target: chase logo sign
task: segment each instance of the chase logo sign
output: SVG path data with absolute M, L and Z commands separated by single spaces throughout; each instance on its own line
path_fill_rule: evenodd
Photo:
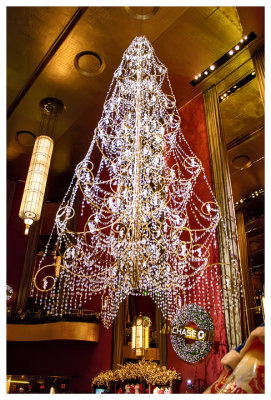
M 171 332 L 169 332 L 173 335 L 175 335 L 189 339 L 192 339 L 200 341 L 211 341 L 212 343 L 214 336 L 214 331 L 210 331 L 205 329 L 197 329 L 190 327 L 185 327 L 179 326 L 181 327 L 173 326 L 175 327 L 171 327 Z
M 176 314 L 171 327 L 169 327 L 167 333 L 170 333 L 171 341 L 173 348 L 179 357 L 185 361 L 193 364 L 202 361 L 210 351 L 214 340 L 214 327 L 211 316 L 204 310 L 204 308 L 195 304 L 189 304 L 182 307 Z M 188 326 L 191 321 L 196 327 L 196 328 Z

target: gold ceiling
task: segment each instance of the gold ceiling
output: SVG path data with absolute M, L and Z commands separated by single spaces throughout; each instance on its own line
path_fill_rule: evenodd
M 264 45 L 264 7 L 160 7 L 152 18 L 143 20 L 135 19 L 122 7 L 7 7 L 7 104 L 8 108 L 7 143 L 8 179 L 25 180 L 32 150 L 31 146 L 25 146 L 23 140 L 17 140 L 17 131 L 28 131 L 37 135 L 41 116 L 40 101 L 47 97 L 56 97 L 64 103 L 64 111 L 59 117 L 54 137 L 55 145 L 48 185 L 48 199 L 52 201 L 61 200 L 72 177 L 75 166 L 85 156 L 94 130 L 100 117 L 104 100 L 115 70 L 120 63 L 122 55 L 135 36 L 144 35 L 151 41 L 159 59 L 167 66 L 171 83 L 180 108 L 199 93 L 216 84 L 220 94 L 253 70 L 251 56 Z M 235 201 L 264 185 L 263 170 L 263 161 L 256 162 L 244 171 L 236 170 L 231 160 L 240 155 L 247 155 L 253 161 L 264 156 L 264 143 L 263 139 L 264 111 L 257 85 L 256 78 L 220 104 L 221 108 L 226 143 L 231 145 L 228 151 Z M 224 54 L 244 36 L 253 31 L 258 36 L 247 48 L 234 57 L 196 87 L 191 86 L 190 81 L 198 74 Z M 79 58 L 77 70 L 73 60 L 81 52 L 96 53 L 104 63 L 104 70 L 95 76 L 86 76 L 79 72 L 79 68 L 91 72 L 99 66 L 99 60 L 89 53 Z M 152 7 L 132 7 L 132 12 L 142 14 L 151 12 Z M 245 136 L 250 139 L 241 141 Z

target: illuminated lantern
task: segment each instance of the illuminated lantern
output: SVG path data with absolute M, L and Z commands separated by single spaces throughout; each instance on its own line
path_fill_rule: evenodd
M 151 321 L 149 317 L 144 316 L 140 315 L 134 319 L 134 322 L 132 326 L 132 349 L 135 350 L 136 354 L 137 357 L 141 357 L 144 356 L 144 352 L 149 348 L 149 342 Z
M 39 103 L 42 110 L 42 116 L 39 131 L 39 135 L 36 139 L 33 150 L 31 160 L 25 185 L 23 196 L 19 213 L 19 217 L 23 219 L 26 225 L 25 234 L 29 234 L 29 229 L 33 222 L 40 219 L 44 196 L 54 143 L 52 137 L 54 133 L 57 118 L 63 109 L 63 105 L 60 100 L 53 98 L 45 98 Z
M 26 225 L 25 234 L 28 234 L 30 226 L 35 221 L 39 220 L 40 218 L 43 202 L 46 185 L 51 159 L 53 148 L 53 140 L 49 137 L 43 135 L 38 137 L 35 142 L 30 164 L 26 181 L 23 196 L 19 213 L 19 217 L 23 219 Z

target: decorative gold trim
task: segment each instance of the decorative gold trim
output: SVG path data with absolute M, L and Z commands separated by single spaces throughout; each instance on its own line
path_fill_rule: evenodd
M 93 323 L 79 322 L 62 321 L 58 322 L 39 324 L 27 325 L 29 324 L 7 324 L 7 341 L 37 341 L 60 340 L 79 340 L 93 342 L 99 342 L 99 324 Z

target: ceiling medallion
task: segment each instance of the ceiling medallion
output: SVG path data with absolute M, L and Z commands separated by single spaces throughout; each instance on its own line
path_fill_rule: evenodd
M 46 114 L 54 115 L 63 113 L 62 112 L 64 107 L 62 102 L 59 99 L 51 97 L 47 97 L 49 98 L 45 98 L 40 101 L 40 107 L 42 111 Z
M 102 73 L 105 67 L 105 63 L 102 57 L 95 52 L 91 51 L 82 51 L 75 56 L 74 61 L 75 68 L 81 73 L 81 75 L 89 77 L 93 77 L 98 75 Z M 80 60 L 82 66 L 82 61 L 84 61 L 84 64 L 88 64 L 88 69 L 82 68 L 83 67 L 79 65 Z M 97 60 L 98 62 L 98 69 L 97 66 Z
M 142 20 L 147 20 L 151 18 L 156 14 L 160 7 L 153 7 L 153 8 L 150 13 L 144 14 L 143 13 L 141 14 L 137 13 L 134 11 L 135 7 L 130 7 L 126 6 L 125 9 L 128 14 L 135 19 Z M 143 7 L 142 8 L 143 10 Z

